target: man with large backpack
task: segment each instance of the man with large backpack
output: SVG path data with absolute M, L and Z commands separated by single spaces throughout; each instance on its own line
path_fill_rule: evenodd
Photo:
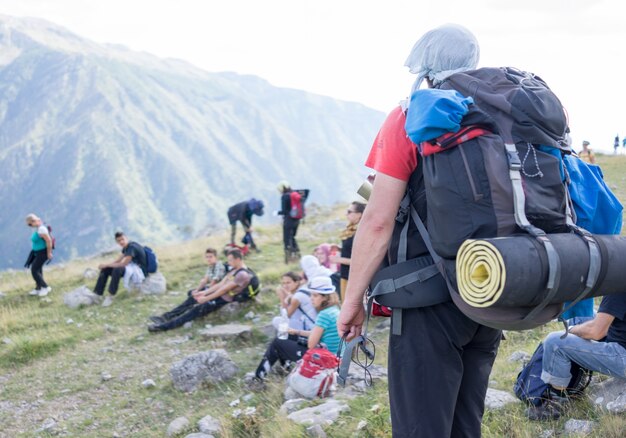
M 297 231 L 301 220 L 305 215 L 305 210 L 304 205 L 309 193 L 309 189 L 299 190 L 292 190 L 289 183 L 283 180 L 277 186 L 278 190 L 281 194 L 281 208 L 277 214 L 283 216 L 283 239 L 285 258 L 285 263 L 300 259 L 300 252 L 296 237 Z
M 245 265 L 241 251 L 235 249 L 230 251 L 227 256 L 227 261 L 231 269 L 220 281 L 209 288 L 197 291 L 191 294 L 183 305 L 186 310 L 181 314 L 170 314 L 172 319 L 166 319 L 167 314 L 162 315 L 162 317 L 153 319 L 155 323 L 148 326 L 150 332 L 166 331 L 179 327 L 196 318 L 204 316 L 231 302 L 236 301 L 240 302 L 249 300 L 257 294 L 260 288 L 259 280 L 255 273 Z
M 252 236 L 252 219 L 253 215 L 262 216 L 264 213 L 264 205 L 263 201 L 252 198 L 250 200 L 244 201 L 236 204 L 230 207 L 227 212 L 228 219 L 231 226 L 231 236 L 230 241 L 231 245 L 235 245 L 235 241 L 237 222 L 241 222 L 245 234 L 242 243 L 251 245 L 250 247 L 258 252 L 260 251 L 257 247 Z
M 463 314 L 450 300 L 427 306 L 403 309 L 392 317 L 392 331 L 389 342 L 389 391 L 393 437 L 480 437 L 488 379 L 501 337 L 501 331 L 478 324 Z M 405 233 L 395 220 L 407 192 L 422 221 L 426 221 L 426 205 L 424 201 L 424 183 L 416 147 L 407 137 L 404 127 L 406 116 L 402 107 L 398 107 L 389 114 L 372 146 L 366 165 L 377 171 L 369 202 L 358 229 L 351 260 L 351 278 L 338 322 L 339 333 L 349 340 L 361 334 L 365 318 L 363 295 L 382 263 L 393 264 L 399 262 L 395 255 L 402 241 L 409 243 L 404 258 L 411 259 L 428 255 L 427 246 L 413 225 Z M 415 90 L 424 78 L 430 86 L 437 85 L 454 73 L 475 69 L 479 56 L 478 43 L 473 35 L 462 26 L 448 25 L 429 31 L 416 44 L 407 62 L 412 72 L 419 74 Z

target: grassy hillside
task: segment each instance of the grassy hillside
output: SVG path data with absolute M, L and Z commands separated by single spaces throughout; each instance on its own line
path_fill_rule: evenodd
M 239 377 L 255 368 L 267 343 L 258 328 L 268 323 L 278 312 L 278 302 L 272 290 L 278 283 L 281 273 L 296 267 L 282 264 L 281 231 L 274 227 L 258 227 L 258 241 L 263 253 L 249 255 L 246 263 L 259 273 L 266 290 L 260 296 L 258 303 L 245 306 L 234 319 L 250 323 L 243 315 L 251 311 L 261 318 L 251 341 L 226 344 L 205 341 L 197 335 L 197 330 L 210 323 L 214 325 L 226 322 L 226 318 L 218 312 L 194 323 L 190 330 L 180 329 L 152 335 L 146 331 L 147 316 L 162 312 L 183 300 L 185 291 L 195 285 L 204 273 L 203 250 L 208 246 L 222 247 L 228 238 L 225 233 L 157 249 L 161 268 L 168 281 L 168 294 L 157 297 L 122 292 L 110 308 L 96 306 L 72 310 L 63 305 L 62 294 L 84 284 L 93 289 L 94 280 L 83 280 L 83 271 L 109 258 L 81 260 L 52 267 L 44 274 L 54 290 L 48 298 L 28 297 L 27 293 L 33 286 L 28 272 L 5 272 L 0 274 L 0 290 L 5 294 L 0 300 L 0 437 L 61 435 L 87 437 L 118 436 L 147 437 L 164 436 L 169 422 L 180 416 L 187 416 L 193 426 L 201 418 L 209 414 L 220 419 L 223 425 L 222 437 L 303 437 L 304 429 L 283 418 L 277 411 L 282 403 L 283 382 L 278 378 L 271 379 L 267 391 L 256 393 L 237 408 L 256 407 L 256 415 L 234 419 L 229 403 L 249 393 L 239 378 L 218 387 L 208 387 L 191 394 L 184 394 L 173 389 L 168 369 L 175 362 L 193 353 L 218 347 L 225 348 L 240 367 Z M 560 431 L 567 418 L 592 419 L 600 423 L 592 436 L 618 438 L 626 428 L 626 415 L 604 415 L 586 401 L 579 401 L 561 421 L 550 423 L 530 423 L 523 416 L 524 406 L 519 402 L 500 411 L 486 412 L 483 425 L 483 437 L 535 437 L 547 430 Z M 389 412 L 385 384 L 379 383 L 365 395 L 349 402 L 351 410 L 325 432 L 331 437 L 390 437 Z M 510 392 L 520 364 L 507 362 L 511 353 L 520 350 L 530 353 L 547 333 L 560 327 L 554 324 L 533 331 L 511 332 L 502 344 L 491 378 L 490 387 Z M 345 205 L 334 208 L 312 208 L 310 217 L 300 230 L 300 240 L 305 254 L 322 241 L 335 241 L 344 217 Z M 626 157 L 601 157 L 599 161 L 609 184 L 622 200 L 626 200 Z M 386 362 L 386 329 L 373 336 L 377 346 L 376 362 L 382 365 Z M 48 418 L 58 424 L 53 432 L 36 434 Z M 146 379 L 153 379 L 157 386 L 148 390 L 140 384 Z M 364 419 L 368 425 L 357 432 L 357 426 Z M 381 321 L 373 320 L 372 327 Z

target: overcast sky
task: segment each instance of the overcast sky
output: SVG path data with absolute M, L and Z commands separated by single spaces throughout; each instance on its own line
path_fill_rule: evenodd
M 209 71 L 231 71 L 261 76 L 275 85 L 301 89 L 364 104 L 388 113 L 408 92 L 414 78 L 402 64 L 414 43 L 426 30 L 451 21 L 464 25 L 474 32 L 481 46 L 481 66 L 513 66 L 536 73 L 544 79 L 558 95 L 568 111 L 575 147 L 587 138 L 597 150 L 612 151 L 613 137 L 626 135 L 626 87 L 623 79 L 626 74 L 626 24 L 621 0 L 527 0 L 523 2 L 504 0 L 375 1 L 370 0 L 77 0 L 0 0 L 0 14 L 43 18 L 63 26 L 80 35 L 102 43 L 117 43 L 164 57 L 181 58 Z

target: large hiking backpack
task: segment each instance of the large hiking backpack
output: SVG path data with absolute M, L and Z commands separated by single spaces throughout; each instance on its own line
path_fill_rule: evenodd
M 53 251 L 56 247 L 56 239 L 53 235 L 52 232 L 52 228 L 50 225 L 46 224 L 46 229 L 47 227 L 48 232 L 51 242 L 51 248 Z
M 290 192 L 290 207 L 289 216 L 293 219 L 301 219 L 305 216 L 304 207 L 302 196 L 299 192 L 294 190 Z
M 146 258 L 146 270 L 147 274 L 156 273 L 158 269 L 158 258 L 154 252 L 150 247 L 146 246 L 144 246 L 144 250 Z
M 339 364 L 339 360 L 336 355 L 324 348 L 314 348 L 308 350 L 288 377 L 287 381 L 287 385 L 305 398 L 312 399 L 316 397 L 321 398 L 331 396 L 336 390 L 337 373 L 336 370 Z
M 247 301 L 253 298 L 257 295 L 260 290 L 260 281 L 258 277 L 254 271 L 249 268 L 240 268 L 233 274 L 233 278 L 238 273 L 243 270 L 247 272 L 252 276 L 249 283 L 247 287 L 238 294 L 234 296 L 234 301 L 242 302 Z
M 467 239 L 508 236 L 522 231 L 517 223 L 515 203 L 517 194 L 509 172 L 516 169 L 522 179 L 518 181 L 526 201 L 522 209 L 529 223 L 521 226 L 535 227 L 547 233 L 567 232 L 567 191 L 562 176 L 562 160 L 548 149 L 570 153 L 565 141 L 567 122 L 561 103 L 542 80 L 536 76 L 510 68 L 484 68 L 450 76 L 441 86 L 441 90 L 454 90 L 465 96 L 472 98 L 474 103 L 461 121 L 459 131 L 425 141 L 407 132 L 413 141 L 417 141 L 422 157 L 426 199 L 428 207 L 427 228 L 435 251 L 443 258 L 454 258 L 460 245 Z M 415 94 L 407 115 L 407 128 L 412 120 L 412 109 L 423 111 L 419 103 L 420 93 L 428 90 L 418 90 Z
M 530 359 L 519 373 L 513 388 L 516 396 L 522 401 L 530 405 L 539 406 L 549 397 L 549 393 L 550 385 L 544 382 L 541 378 L 543 354 L 544 350 L 542 342 L 537 348 Z M 575 398 L 581 396 L 591 381 L 592 372 L 572 362 L 570 371 L 572 376 L 569 383 L 564 391 L 566 396 Z
M 563 304 L 548 304 L 548 298 L 556 288 L 559 269 L 559 258 L 546 233 L 564 233 L 575 230 L 584 235 L 584 230 L 576 229 L 566 186 L 567 177 L 561 155 L 571 153 L 566 141 L 567 121 L 560 101 L 540 77 L 511 68 L 484 68 L 452 75 L 442 83 L 439 90 L 417 90 L 412 96 L 406 122 L 407 134 L 417 144 L 421 156 L 419 173 L 423 181 L 423 203 L 428 206 L 426 215 L 415 215 L 413 198 L 409 204 L 411 217 L 416 224 L 424 219 L 427 224 L 420 233 L 435 263 L 446 279 L 452 300 L 469 317 L 480 323 L 497 328 L 520 330 L 536 327 L 558 317 Z M 455 280 L 455 256 L 464 240 L 510 236 L 522 232 L 531 234 L 545 251 L 548 268 L 548 278 L 544 301 L 536 307 L 480 308 L 472 307 L 460 298 Z M 438 117 L 429 117 L 428 111 L 435 113 L 442 109 L 451 114 L 446 105 L 456 100 L 470 106 L 454 122 L 459 125 L 451 128 L 448 119 L 445 133 L 434 139 L 419 136 L 432 130 L 414 130 L 415 121 L 427 125 Z M 433 104 L 433 94 L 445 96 L 447 92 L 452 97 L 441 105 Z M 595 242 L 590 237 L 587 242 L 593 257 L 599 256 Z

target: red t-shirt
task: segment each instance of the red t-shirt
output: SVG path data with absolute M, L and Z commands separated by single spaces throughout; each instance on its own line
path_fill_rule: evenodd
M 417 166 L 417 147 L 408 137 L 405 131 L 405 126 L 406 116 L 399 105 L 390 113 L 380 129 L 365 164 L 366 166 L 386 175 L 408 182 L 410 176 Z

